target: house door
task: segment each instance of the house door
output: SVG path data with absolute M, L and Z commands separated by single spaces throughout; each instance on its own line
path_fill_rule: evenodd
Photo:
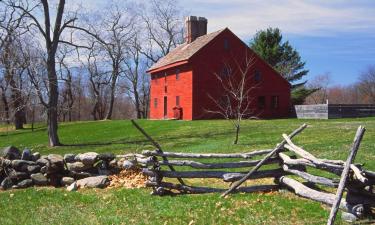
M 167 118 L 167 96 L 164 96 L 164 118 Z

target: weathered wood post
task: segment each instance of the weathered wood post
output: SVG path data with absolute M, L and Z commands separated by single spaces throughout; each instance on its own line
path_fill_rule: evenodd
M 346 184 L 350 169 L 350 166 L 354 160 L 355 157 L 360 145 L 362 139 L 365 132 L 365 128 L 361 126 L 357 130 L 350 153 L 345 164 L 341 177 L 337 191 L 334 203 L 332 206 L 330 214 L 328 220 L 327 225 L 330 225 L 335 224 L 334 223 L 339 206 L 343 195 L 344 189 Z
M 283 147 L 286 143 L 286 141 L 284 140 L 276 146 L 274 150 L 273 150 L 267 155 L 251 170 L 243 177 L 238 181 L 233 184 L 230 188 L 221 195 L 221 197 L 224 197 L 235 190 L 236 189 L 244 182 L 252 176 L 262 165 L 274 155 L 276 154 L 283 149 Z M 308 125 L 304 124 L 302 126 L 298 128 L 289 135 L 289 138 L 292 138 L 299 133 L 304 130 L 307 126 Z
M 152 143 L 157 149 L 157 152 L 162 153 L 163 153 L 163 151 L 161 147 L 152 137 L 147 134 L 143 128 L 142 128 L 132 119 L 131 121 L 134 126 Z M 185 185 L 184 181 L 180 178 L 177 178 L 179 182 L 183 185 Z M 172 165 L 168 165 L 168 166 L 171 171 L 175 171 L 174 167 Z M 167 162 L 168 160 L 166 156 L 162 156 L 163 160 Z

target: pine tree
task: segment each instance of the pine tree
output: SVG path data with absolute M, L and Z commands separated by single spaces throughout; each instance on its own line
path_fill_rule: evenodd
M 301 57 L 296 49 L 292 47 L 288 40 L 283 43 L 283 38 L 281 32 L 278 28 L 268 28 L 268 29 L 259 31 L 256 33 L 253 39 L 250 43 L 250 47 L 262 58 L 267 62 L 276 70 L 287 80 L 292 84 L 292 102 L 295 104 L 301 104 L 307 96 L 316 91 L 315 89 L 306 89 L 305 85 L 307 81 L 300 82 L 303 78 L 309 71 L 305 69 L 305 62 L 301 58 Z

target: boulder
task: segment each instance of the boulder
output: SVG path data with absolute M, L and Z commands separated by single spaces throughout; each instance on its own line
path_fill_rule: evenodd
M 34 183 L 34 184 L 38 185 L 43 186 L 48 184 L 48 180 L 47 177 L 46 177 L 41 173 L 36 173 L 34 174 L 33 174 L 30 176 L 31 178 Z
M 67 163 L 71 163 L 75 162 L 75 155 L 73 154 L 65 154 L 64 157 L 65 162 Z
M 91 168 L 91 165 L 88 165 L 81 162 L 76 162 L 72 163 L 67 163 L 67 169 L 70 171 L 81 172 L 90 168 Z
M 32 160 L 32 154 L 30 150 L 28 149 L 24 149 L 21 156 L 21 160 L 25 160 L 30 161 Z
M 39 165 L 31 165 L 27 166 L 27 172 L 31 174 L 37 173 L 40 172 L 41 168 Z
M 26 172 L 27 171 L 27 167 L 32 165 L 36 165 L 36 163 L 32 161 L 20 160 L 13 160 L 11 164 L 12 168 L 13 168 L 18 171 Z
M 12 178 L 6 177 L 1 183 L 0 185 L 1 189 L 6 190 L 10 188 L 14 185 L 11 179 Z
M 41 158 L 37 160 L 36 159 L 36 163 L 40 166 L 42 167 L 47 165 L 48 163 L 49 165 L 49 161 L 45 158 Z
M 33 183 L 32 179 L 26 179 L 24 180 L 23 180 L 18 183 L 17 184 L 17 188 L 27 188 L 33 185 Z
M 13 180 L 20 180 L 24 179 L 29 178 L 29 175 L 25 172 L 20 172 L 13 170 L 12 170 L 8 173 L 8 177 Z
M 57 154 L 52 154 L 48 155 L 47 159 L 49 163 L 47 165 L 47 173 L 55 173 L 62 172 L 64 169 L 64 160 L 62 156 Z
M 2 152 L 2 157 L 4 157 L 6 159 L 12 160 L 16 159 L 20 159 L 21 157 L 21 153 L 19 149 L 13 146 L 7 146 L 9 147 L 5 147 Z
M 101 153 L 103 154 L 99 154 L 98 159 L 101 160 L 108 162 L 113 161 L 111 160 L 115 159 L 116 156 L 112 153 Z
M 75 182 L 74 178 L 70 177 L 63 177 L 61 181 L 61 184 L 65 186 L 68 186 Z
M 108 176 L 97 176 L 95 177 L 90 177 L 86 178 L 76 181 L 78 187 L 81 188 L 103 188 L 109 185 L 110 181 L 109 182 Z
M 70 176 L 78 180 L 81 179 L 93 176 L 96 176 L 92 174 L 87 172 L 81 172 L 69 171 L 69 176 Z
M 123 162 L 123 166 L 121 166 L 125 169 L 131 169 L 136 167 L 136 163 L 134 161 L 126 160 Z
M 73 182 L 72 184 L 67 187 L 67 191 L 76 191 L 78 189 L 77 182 Z
M 36 161 L 41 158 L 41 156 L 39 152 L 36 152 L 32 154 L 32 161 Z
M 115 159 L 111 160 L 109 163 L 109 167 L 114 168 L 118 167 L 117 166 L 117 160 Z
M 97 161 L 98 157 L 99 154 L 94 152 L 86 152 L 88 153 L 77 154 L 79 155 L 75 156 L 75 160 L 78 161 L 79 161 L 85 164 L 86 165 L 92 165 Z

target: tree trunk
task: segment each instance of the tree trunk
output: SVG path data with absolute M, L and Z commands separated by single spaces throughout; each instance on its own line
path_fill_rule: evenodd
M 10 122 L 9 106 L 9 104 L 6 96 L 5 89 L 6 88 L 1 87 L 2 91 L 2 92 L 1 96 L 4 107 L 5 116 L 6 120 L 6 123 L 9 124 Z
M 139 94 L 137 89 L 136 84 L 133 84 L 133 89 L 135 101 L 136 112 L 137 114 L 137 119 L 141 119 L 142 117 L 142 115 L 140 107 Z
M 236 134 L 234 142 L 234 144 L 238 144 L 239 135 L 240 129 L 240 125 L 239 124 L 235 126 L 236 128 Z
M 110 100 L 109 105 L 108 112 L 105 118 L 106 120 L 110 120 L 112 119 L 113 109 L 115 99 L 115 95 L 117 79 L 118 73 L 116 69 L 113 73 L 115 73 L 112 76 L 111 87 Z
M 57 76 L 55 66 L 54 56 L 49 56 L 47 60 L 48 79 L 49 83 L 49 99 L 47 112 L 48 120 L 47 118 L 48 128 L 48 133 L 50 146 L 52 147 L 61 145 L 59 140 L 58 133 L 58 109 L 57 111 L 58 103 L 58 89 Z

